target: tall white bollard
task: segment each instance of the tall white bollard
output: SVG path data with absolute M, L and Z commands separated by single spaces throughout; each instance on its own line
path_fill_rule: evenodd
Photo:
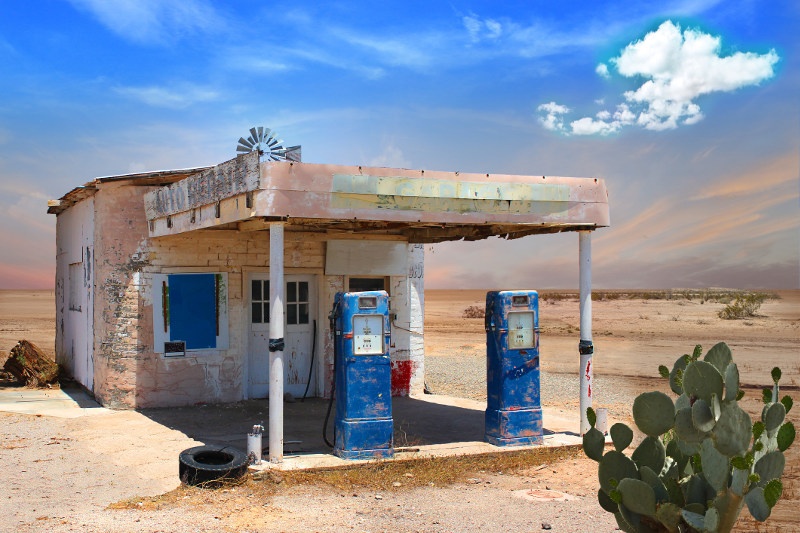
M 580 421 L 580 430 L 581 436 L 590 429 L 587 414 L 587 409 L 592 406 L 592 386 L 593 376 L 592 359 L 593 355 L 592 324 L 591 269 L 591 231 L 579 231 L 579 272 L 580 294 L 580 341 L 579 345 L 580 363 Z
M 270 286 L 269 371 L 269 461 L 275 463 L 283 462 L 283 425 L 284 365 L 283 356 L 284 342 L 284 222 L 272 222 L 270 226 L 270 241 L 269 272 Z

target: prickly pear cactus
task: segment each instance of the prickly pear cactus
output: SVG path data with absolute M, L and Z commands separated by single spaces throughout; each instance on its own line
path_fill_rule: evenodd
M 633 418 L 638 429 L 647 436 L 629 456 L 623 453 L 632 442 L 633 431 L 623 423 L 614 424 L 609 431 L 615 449 L 605 451 L 605 437 L 595 428 L 596 416 L 590 407 L 587 413 L 591 428 L 583 437 L 583 447 L 587 456 L 598 462 L 599 502 L 606 511 L 613 513 L 621 530 L 628 532 L 666 531 L 671 533 L 696 532 L 725 533 L 732 529 L 744 504 L 756 520 L 765 521 L 782 494 L 781 476 L 785 465 L 784 451 L 795 441 L 795 427 L 784 418 L 793 406 L 789 395 L 779 400 L 780 368 L 772 370 L 773 386 L 763 390 L 764 406 L 760 421 L 753 422 L 737 403 L 745 393 L 739 388 L 739 372 L 726 343 L 719 343 L 709 350 L 701 361 L 702 348 L 697 345 L 692 355 L 680 356 L 671 369 L 662 365 L 658 371 L 669 383 L 676 400 L 661 392 L 650 392 L 639 395 L 633 403 Z

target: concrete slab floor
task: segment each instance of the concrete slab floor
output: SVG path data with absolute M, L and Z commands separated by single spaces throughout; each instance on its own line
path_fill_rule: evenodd
M 497 453 L 535 447 L 497 447 L 484 442 L 484 417 L 485 403 L 472 400 L 436 395 L 424 395 L 419 397 L 393 398 L 395 460 L 411 460 L 425 457 Z M 224 444 L 247 450 L 247 434 L 255 423 L 268 428 L 268 400 L 249 400 L 229 404 L 213 404 L 171 408 L 143 409 L 136 413 L 166 428 L 177 431 L 196 441 L 208 444 Z M 323 438 L 323 425 L 329 402 L 319 397 L 284 403 L 284 461 L 276 465 L 265 461 L 252 467 L 259 470 L 270 469 L 289 470 L 351 466 L 365 461 L 344 460 L 332 455 Z M 61 389 L 35 389 L 4 385 L 0 390 L 0 411 L 69 418 L 115 413 L 96 403 L 87 392 L 79 388 L 67 386 Z M 544 433 L 544 447 L 572 446 L 580 444 L 578 412 L 567 414 L 561 409 L 544 407 L 543 411 Z M 334 409 L 328 422 L 327 438 L 332 442 Z M 268 458 L 268 435 L 263 434 L 264 459 Z

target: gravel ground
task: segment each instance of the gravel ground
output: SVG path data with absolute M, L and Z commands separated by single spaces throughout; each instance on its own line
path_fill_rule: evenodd
M 468 398 L 486 402 L 486 362 L 484 357 L 462 356 L 436 356 L 425 358 L 426 382 L 432 393 Z M 617 420 L 627 420 L 630 416 L 630 408 L 637 393 L 630 378 L 604 375 L 596 375 L 593 379 L 595 407 L 606 407 L 609 411 L 609 416 Z M 579 406 L 580 378 L 577 374 L 571 374 L 540 372 L 540 392 L 542 406 Z
M 511 475 L 501 472 L 479 472 L 466 483 L 442 487 L 426 487 L 378 492 L 365 489 L 346 491 L 313 485 L 288 487 L 273 496 L 249 493 L 243 487 L 226 493 L 208 491 L 156 509 L 109 509 L 108 504 L 135 496 L 159 494 L 153 482 L 142 477 L 144 465 L 127 468 L 118 466 L 125 460 L 113 446 L 99 446 L 100 442 L 122 438 L 129 428 L 141 423 L 131 417 L 144 416 L 133 412 L 115 412 L 102 419 L 94 417 L 73 420 L 0 413 L 0 456 L 5 464 L 17 465 L 0 488 L 0 531 L 27 533 L 43 531 L 50 533 L 73 532 L 171 532 L 363 531 L 434 532 L 504 531 L 608 532 L 617 530 L 613 517 L 600 508 L 596 498 L 596 463 L 582 456 Z M 478 357 L 433 357 L 427 358 L 429 385 L 438 393 L 485 400 L 485 362 Z M 555 374 L 542 376 L 542 402 L 557 402 L 565 390 L 577 391 L 577 376 Z M 546 497 L 569 497 L 569 501 L 531 501 L 531 491 L 539 491 Z M 127 435 L 137 434 L 141 438 L 156 431 L 143 426 Z M 620 379 L 599 381 L 604 386 L 619 390 Z M 141 442 L 142 449 L 158 447 L 154 442 Z M 160 439 L 183 437 L 166 435 Z

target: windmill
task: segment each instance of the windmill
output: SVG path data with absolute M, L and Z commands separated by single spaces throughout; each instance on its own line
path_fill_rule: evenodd
M 277 133 L 268 128 L 260 127 L 254 127 L 249 129 L 250 133 L 249 138 L 240 137 L 236 150 L 238 154 L 243 154 L 258 150 L 262 161 L 286 161 L 301 162 L 301 145 L 284 148 L 282 144 L 284 141 L 278 138 Z

